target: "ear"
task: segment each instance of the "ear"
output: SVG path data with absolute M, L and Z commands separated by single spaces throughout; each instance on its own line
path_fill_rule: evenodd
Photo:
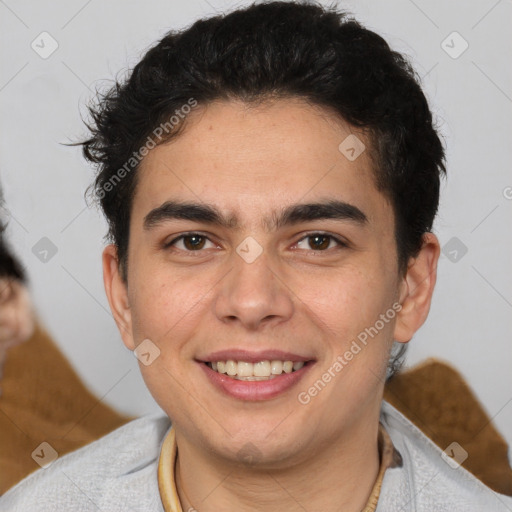
M 440 245 L 436 235 L 426 232 L 423 236 L 423 244 L 417 256 L 409 261 L 407 271 L 401 283 L 400 298 L 401 309 L 397 316 L 397 320 L 395 325 L 394 338 L 397 342 L 404 343 L 408 342 L 425 321 L 428 315 L 437 275 L 437 265 L 440 253 Z
M 104 248 L 102 257 L 103 267 L 103 277 L 105 290 L 113 316 L 125 345 L 129 350 L 134 350 L 135 346 L 133 340 L 131 311 L 129 302 L 127 285 L 121 276 L 117 252 L 117 248 L 113 243 Z

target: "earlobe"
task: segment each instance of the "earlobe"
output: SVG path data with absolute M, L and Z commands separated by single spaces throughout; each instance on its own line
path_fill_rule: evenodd
M 119 262 L 117 254 L 117 248 L 113 243 L 104 248 L 102 257 L 103 267 L 103 277 L 105 290 L 113 316 L 119 330 L 125 346 L 131 350 L 135 348 L 132 331 L 132 324 L 130 304 L 129 303 L 127 286 L 121 275 L 119 267 Z
M 400 296 L 400 301 L 402 308 L 398 315 L 395 326 L 394 339 L 401 343 L 407 343 L 426 320 L 429 312 L 437 274 L 437 267 L 440 251 L 440 246 L 436 236 L 431 233 L 425 233 L 423 237 L 423 244 L 417 256 L 410 260 L 406 274 L 403 279 Z

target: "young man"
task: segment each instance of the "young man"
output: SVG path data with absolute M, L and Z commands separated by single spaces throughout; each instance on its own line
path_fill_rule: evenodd
M 431 230 L 438 203 L 440 175 L 444 172 L 443 150 L 424 96 L 408 63 L 377 35 L 335 11 L 307 4 L 272 1 L 199 22 L 181 33 L 170 33 L 144 56 L 127 81 L 112 89 L 93 110 L 92 137 L 84 143 L 84 154 L 100 168 L 94 187 L 109 224 L 112 242 L 103 253 L 105 290 L 125 345 L 136 352 L 147 387 L 168 416 L 139 419 L 95 443 L 58 461 L 11 490 L 0 503 L 6 510 L 209 511 L 472 511 L 512 509 L 512 500 L 490 490 L 451 460 L 447 465 L 440 450 L 381 398 L 387 372 L 396 360 L 394 346 L 405 346 L 428 316 L 440 246 Z

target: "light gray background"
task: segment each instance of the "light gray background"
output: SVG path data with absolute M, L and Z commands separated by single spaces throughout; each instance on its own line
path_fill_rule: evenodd
M 53 1 L 4 0 L 0 2 L 1 65 L 0 88 L 1 127 L 0 148 L 0 177 L 11 217 L 7 234 L 29 272 L 34 300 L 41 319 L 89 387 L 106 402 L 135 415 L 157 410 L 140 376 L 135 357 L 122 345 L 104 294 L 100 258 L 106 226 L 98 211 L 85 207 L 84 192 L 94 176 L 77 149 L 60 145 L 86 135 L 80 115 L 95 89 L 138 61 L 145 50 L 168 30 L 184 27 L 196 19 L 246 3 L 210 0 L 180 1 L 67 0 Z M 512 210 L 511 139 L 512 128 L 511 1 L 462 1 L 420 0 L 352 1 L 340 3 L 361 21 L 385 37 L 392 46 L 410 56 L 422 80 L 448 147 L 448 178 L 442 188 L 442 202 L 435 230 L 447 252 L 440 260 L 438 283 L 429 320 L 411 343 L 407 362 L 411 365 L 431 356 L 449 361 L 463 373 L 507 440 L 512 444 L 512 270 L 512 238 L 510 219 Z M 40 42 L 44 30 L 58 42 L 59 48 L 45 60 L 31 48 L 32 41 Z M 58 252 L 45 264 L 35 257 L 31 249 L 44 236 L 56 245 Z M 455 237 L 468 248 L 465 255 L 458 249 L 458 261 L 452 262 L 445 243 Z M 457 31 L 470 47 L 456 59 L 447 54 L 441 44 L 450 45 L 452 54 L 461 50 L 465 42 L 452 32 Z

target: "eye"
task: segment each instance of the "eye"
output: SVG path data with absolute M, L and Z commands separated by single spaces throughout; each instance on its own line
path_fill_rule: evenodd
M 165 244 L 165 248 L 173 247 L 183 251 L 192 252 L 196 252 L 202 249 L 216 247 L 206 236 L 198 233 L 187 233 L 180 236 Z M 209 247 L 205 247 L 209 243 L 212 245 Z
M 304 245 L 306 240 L 308 240 L 308 245 L 310 250 L 319 251 L 325 251 L 332 248 L 336 246 L 341 247 L 347 247 L 348 245 L 344 242 L 336 237 L 332 235 L 324 233 L 313 233 L 307 235 L 297 242 L 296 246 L 301 247 L 299 246 Z M 307 246 L 305 249 L 308 250 Z

